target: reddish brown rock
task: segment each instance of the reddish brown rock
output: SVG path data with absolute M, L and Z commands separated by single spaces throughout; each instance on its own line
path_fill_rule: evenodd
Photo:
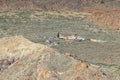
M 74 79 L 76 80 L 82 80 L 79 76 Z
M 78 70 L 83 69 L 87 69 L 88 67 L 88 65 L 84 62 L 81 61 L 79 62 L 78 63 L 76 66 L 77 71 Z
M 120 16 L 120 10 L 115 10 L 111 8 L 112 9 L 101 8 L 103 9 L 99 8 L 87 7 L 84 7 L 83 10 L 87 12 L 91 13 L 93 14 L 88 17 L 88 21 L 92 22 L 98 25 L 98 26 L 111 28 L 112 29 L 119 29 L 120 27 L 120 18 L 119 20 Z

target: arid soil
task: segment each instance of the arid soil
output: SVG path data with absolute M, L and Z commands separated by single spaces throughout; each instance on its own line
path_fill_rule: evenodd
M 0 68 L 0 80 L 119 80 L 120 77 L 118 72 L 116 71 L 115 71 L 113 76 L 112 70 L 120 70 L 116 67 L 114 66 L 110 66 L 114 68 L 113 69 L 109 67 L 110 68 L 104 68 L 108 66 L 106 66 L 100 67 L 99 65 L 91 64 L 86 62 L 75 60 L 74 57 L 72 57 L 68 55 L 64 55 L 60 53 L 56 50 L 48 47 L 44 45 L 34 43 L 26 39 L 21 36 L 16 36 L 12 37 L 7 37 L 0 39 L 0 63 L 1 61 Z M 10 64 L 8 63 L 11 62 L 11 60 L 15 60 Z
M 120 0 L 0 0 L 0 80 L 120 80 Z M 68 40 L 71 39 L 71 36 L 66 38 L 65 34 L 72 35 L 73 40 Z M 61 37 L 56 37 L 59 32 L 64 35 Z
M 48 10 L 53 11 L 62 11 L 60 10 L 65 11 L 67 10 L 72 11 L 79 11 L 81 10 L 92 13 L 92 14 L 88 19 L 88 21 L 90 21 L 97 24 L 98 25 L 104 27 L 106 27 L 119 30 L 120 28 L 120 18 L 119 20 L 120 12 L 120 0 L 69 0 L 71 1 L 67 0 L 60 0 L 62 1 L 57 0 L 51 1 L 53 0 L 34 0 L 36 1 L 32 0 L 0 0 L 0 8 L 3 9 L 30 9 L 43 10 L 50 11 Z
M 109 27 L 107 28 L 115 29 L 119 30 L 120 28 L 120 18 L 119 20 L 120 14 L 120 10 L 115 10 L 107 9 L 109 10 L 103 9 L 99 9 L 95 8 L 91 7 L 93 8 L 85 7 L 82 9 L 87 12 L 92 13 L 92 15 L 88 17 L 88 21 L 90 21 L 97 24 L 98 25 L 102 27 Z
M 32 8 L 36 9 L 40 8 L 38 9 L 49 10 L 80 10 L 81 8 L 81 6 L 91 6 L 102 5 L 104 4 L 106 6 L 112 7 L 116 2 L 119 3 L 119 0 L 69 0 L 71 1 L 67 0 L 60 0 L 62 1 L 56 0 L 0 0 L 0 8 L 4 8 L 2 9 L 6 8 L 21 9 L 29 9 L 27 8 L 34 9 Z

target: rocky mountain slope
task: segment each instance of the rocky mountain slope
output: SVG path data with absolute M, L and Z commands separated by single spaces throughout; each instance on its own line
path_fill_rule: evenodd
M 99 65 L 91 64 L 90 63 L 76 60 L 72 57 L 68 55 L 64 55 L 59 53 L 58 51 L 43 45 L 34 43 L 26 39 L 21 36 L 16 36 L 12 37 L 8 37 L 0 39 L 0 76 L 0 80 L 119 80 L 120 78 L 120 73 L 114 72 L 114 77 L 111 73 L 111 71 L 116 70 L 118 71 L 120 69 L 116 67 L 112 68 L 109 68 L 107 73 L 106 67 L 102 68 Z

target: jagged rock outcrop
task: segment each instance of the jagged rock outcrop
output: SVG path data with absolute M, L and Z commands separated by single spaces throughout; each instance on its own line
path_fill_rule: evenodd
M 95 65 L 91 65 L 90 63 L 85 62 L 76 60 L 68 55 L 61 54 L 55 50 L 44 45 L 34 43 L 26 39 L 21 36 L 15 36 L 13 37 L 8 37 L 0 39 L 0 60 L 14 58 L 14 62 L 1 71 L 0 72 L 0 80 L 112 80 L 112 78 L 108 75 L 95 67 Z

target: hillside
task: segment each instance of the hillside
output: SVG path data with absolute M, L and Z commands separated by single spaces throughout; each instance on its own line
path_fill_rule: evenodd
M 92 22 L 100 26 L 105 27 L 106 27 L 119 30 L 120 28 L 120 21 L 119 17 L 120 13 L 119 14 L 120 10 L 120 0 L 0 0 L 0 9 L 15 9 L 19 10 L 32 9 L 36 10 L 51 11 L 78 11 L 78 12 L 82 10 L 83 11 L 89 12 L 93 14 L 88 18 L 88 21 Z
M 110 9 L 105 10 L 107 9 L 101 9 L 97 8 L 99 9 L 95 8 L 91 7 L 92 8 L 88 7 L 84 7 L 83 10 L 86 12 L 92 13 L 92 15 L 88 17 L 88 19 L 87 20 L 96 24 L 99 26 L 103 27 L 107 27 L 113 29 L 120 30 L 120 10 L 116 10 L 112 9 L 114 10 Z
M 0 0 L 0 8 L 4 9 L 5 8 L 20 9 L 35 9 L 50 10 L 80 10 L 82 6 L 93 6 L 97 4 L 97 5 L 101 5 L 105 4 L 106 6 L 110 5 L 112 6 L 117 2 L 115 1 L 119 2 L 119 0 Z
M 0 0 L 0 80 L 120 80 L 120 0 Z
M 13 37 L 7 37 L 0 39 L 0 48 L 1 46 L 0 53 L 0 80 L 119 80 L 120 75 L 119 77 L 118 71 L 116 71 L 115 70 L 119 70 L 117 67 L 113 66 L 106 68 L 108 66 L 106 66 L 91 64 L 90 63 L 76 60 L 72 57 L 68 55 L 64 55 L 58 52 L 58 51 L 43 45 L 34 43 L 26 39 L 21 36 L 15 36 Z M 114 76 L 113 78 L 113 72 L 114 71 Z M 107 70 L 108 68 L 108 72 Z

